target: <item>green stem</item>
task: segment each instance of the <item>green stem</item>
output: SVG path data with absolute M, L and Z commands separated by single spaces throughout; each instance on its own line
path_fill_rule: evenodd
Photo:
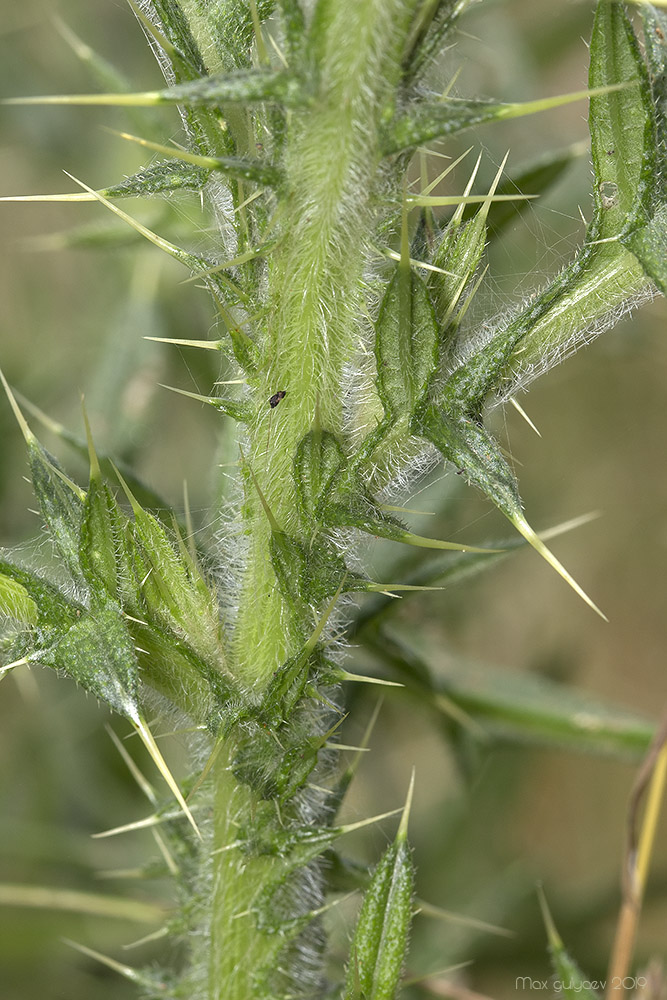
M 340 436 L 342 432 L 344 367 L 355 354 L 355 332 L 358 325 L 371 198 L 379 159 L 379 124 L 397 72 L 397 58 L 407 5 L 401 0 L 375 0 L 338 2 L 320 5 L 314 32 L 320 49 L 318 93 L 307 112 L 293 117 L 288 138 L 287 161 L 291 189 L 288 199 L 289 228 L 270 263 L 268 298 L 274 304 L 267 331 L 265 359 L 250 436 L 249 462 L 279 527 L 292 534 L 299 527 L 291 474 L 293 457 L 300 439 L 317 423 Z M 270 526 L 253 490 L 249 488 L 245 514 L 250 547 L 238 618 L 236 648 L 238 671 L 250 683 L 264 685 L 302 633 L 303 623 L 291 613 L 277 587 L 268 552 Z M 269 399 L 279 390 L 286 394 L 279 406 L 271 409 Z

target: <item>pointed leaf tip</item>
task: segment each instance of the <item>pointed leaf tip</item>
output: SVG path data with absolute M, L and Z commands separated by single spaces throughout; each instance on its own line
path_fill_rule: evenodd
M 370 676 L 352 673 L 345 670 L 340 670 L 337 675 L 340 680 L 354 682 L 378 685 L 380 686 L 403 687 L 405 686 L 401 683 L 387 680 Z
M 541 911 L 549 943 L 552 948 L 563 948 L 563 943 L 558 933 L 550 911 L 542 884 L 539 882 L 536 888 Z
M 29 444 L 36 440 L 34 435 L 30 429 L 19 407 L 15 397 L 7 381 L 2 369 L 0 369 L 0 379 L 13 412 L 26 442 Z
M 198 838 L 202 840 L 201 833 L 187 804 L 177 784 L 162 755 L 152 734 L 145 721 L 138 715 L 131 720 L 137 732 L 162 776 L 172 792 L 183 812 Z
M 607 617 L 586 593 L 550 550 L 522 516 L 517 514 L 509 518 L 517 529 L 529 543 L 581 598 L 594 611 L 605 621 L 610 621 Z
M 242 450 L 239 449 L 243 463 L 247 468 L 265 514 L 273 532 L 283 535 L 282 530 L 275 518 L 262 491 L 251 465 L 246 458 Z
M 87 957 L 91 958 L 122 976 L 135 984 L 150 989 L 151 993 L 157 989 L 162 992 L 166 987 L 164 983 L 156 981 L 132 967 L 117 961 L 99 952 L 71 940 L 63 938 L 63 942 Z
M 82 411 L 88 448 L 90 468 L 90 476 L 91 480 L 99 481 L 101 477 L 101 471 L 97 454 L 95 449 L 89 420 L 86 409 L 84 396 L 82 394 L 81 399 Z
M 373 874 L 362 904 L 352 945 L 345 983 L 344 1000 L 358 1000 L 361 996 L 372 1000 L 394 1000 L 401 976 L 413 912 L 414 870 L 409 845 L 399 829 L 399 834 L 383 855 Z
M 408 791 L 402 817 L 397 834 L 397 840 L 407 840 L 408 823 L 412 805 L 416 770 L 415 766 L 413 765 Z

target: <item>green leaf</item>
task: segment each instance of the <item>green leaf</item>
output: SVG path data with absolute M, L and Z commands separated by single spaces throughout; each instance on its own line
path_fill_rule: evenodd
M 81 524 L 83 491 L 66 477 L 55 459 L 46 452 L 30 429 L 7 382 L 4 374 L 0 369 L 0 378 L 9 402 L 26 442 L 34 490 L 53 543 L 63 558 L 73 579 L 80 582 L 80 569 L 78 557 L 78 538 Z
M 164 697 L 198 724 L 208 725 L 213 732 L 217 731 L 223 716 L 223 710 L 229 711 L 228 704 L 238 699 L 238 692 L 232 695 L 228 676 L 202 660 L 183 639 L 175 636 L 173 630 L 165 629 L 153 621 L 148 626 L 130 619 L 129 623 L 134 641 L 142 681 Z
M 82 570 L 92 588 L 99 587 L 100 581 L 110 597 L 116 597 L 118 590 L 118 578 L 117 555 L 119 541 L 115 530 L 119 512 L 114 499 L 107 486 L 99 476 L 91 480 L 84 505 L 79 556 Z
M 303 602 L 317 604 L 334 594 L 342 585 L 344 590 L 366 589 L 368 582 L 360 579 L 357 574 L 349 571 L 343 559 L 328 539 L 323 536 L 314 537 L 308 548 L 281 530 L 273 530 L 271 535 L 270 552 L 273 568 L 283 595 L 290 601 L 295 609 L 303 608 Z
M 170 162 L 158 164 L 144 168 L 117 184 L 101 189 L 100 193 L 107 198 L 130 197 L 148 197 L 159 194 L 170 194 L 180 190 L 186 190 L 200 192 L 205 186 L 211 171 L 176 160 Z
M 68 569 L 74 579 L 80 579 L 81 570 L 79 559 L 79 537 L 81 528 L 83 508 L 81 490 L 68 480 L 55 459 L 46 452 L 35 438 L 28 442 L 28 451 L 33 488 L 52 541 L 58 551 L 63 558 Z
M 504 375 L 515 376 L 536 366 L 539 373 L 564 345 L 571 345 L 578 333 L 602 323 L 622 302 L 645 291 L 650 283 L 643 266 L 621 244 L 645 219 L 651 172 L 649 168 L 654 145 L 651 100 L 646 70 L 624 5 L 603 0 L 598 4 L 593 31 L 589 77 L 591 92 L 589 123 L 595 178 L 595 213 L 586 235 L 586 242 L 571 265 L 500 333 L 489 343 L 488 350 L 498 356 L 492 363 L 497 374 L 488 378 L 477 401 L 500 384 Z M 503 341 L 510 349 L 503 361 L 498 351 Z
M 237 104 L 275 103 L 291 108 L 303 106 L 307 101 L 301 81 L 286 71 L 248 70 L 220 76 L 207 76 L 159 90 L 130 93 L 52 95 L 6 99 L 5 103 L 17 105 L 67 105 L 137 107 L 184 105 L 188 107 L 218 107 L 225 104 Z
M 480 488 L 510 520 L 521 514 L 521 502 L 515 476 L 501 453 L 498 445 L 480 423 L 462 414 L 450 413 L 434 405 L 429 405 L 414 418 L 413 429 L 432 443 L 457 469 L 461 471 L 469 482 Z
M 417 104 L 409 112 L 397 114 L 387 126 L 384 133 L 382 147 L 384 155 L 390 155 L 428 143 L 435 139 L 458 133 L 466 129 L 490 122 L 512 119 L 544 111 L 586 98 L 590 91 L 583 91 L 525 102 L 501 103 L 479 100 L 446 98 L 439 101 L 424 101 Z
M 622 82 L 630 85 L 621 89 L 591 96 L 589 117 L 591 137 L 591 149 L 596 185 L 594 193 L 597 213 L 600 224 L 598 239 L 619 235 L 641 208 L 640 184 L 645 146 L 651 142 L 651 102 L 646 71 L 626 8 L 622 3 L 601 0 L 597 6 L 590 48 L 589 84 L 592 90 Z
M 74 434 L 61 424 L 19 393 L 17 397 L 20 401 L 22 406 L 48 430 L 71 447 L 77 454 L 88 459 L 90 454 L 89 446 L 85 440 Z M 135 496 L 143 506 L 153 508 L 156 512 L 166 510 L 168 506 L 164 498 L 158 494 L 145 483 L 138 479 L 131 469 L 121 462 L 117 462 L 118 468 Z M 110 457 L 104 454 L 99 454 L 98 459 L 101 471 L 106 478 L 118 482 L 115 467 Z
M 432 263 L 442 271 L 430 273 L 428 283 L 440 332 L 439 336 L 442 344 L 446 346 L 449 325 L 454 317 L 463 292 L 474 275 L 483 254 L 486 241 L 486 206 L 475 214 L 472 219 L 464 223 L 455 215 L 444 231 L 434 254 Z
M 576 1000 L 579 996 L 585 1000 L 599 1000 L 599 996 L 593 987 L 591 980 L 584 976 L 579 967 L 566 950 L 549 912 L 543 892 L 540 889 L 540 902 L 547 931 L 551 958 L 554 971 L 554 989 L 557 994 L 569 1000 Z M 603 991 L 604 983 L 595 984 Z
M 226 399 L 216 396 L 209 396 L 181 389 L 171 386 L 161 385 L 161 387 L 198 401 L 206 403 L 224 414 L 241 423 L 248 422 L 251 416 L 251 412 L 248 404 L 243 401 L 237 400 Z
M 124 132 L 119 132 L 120 137 L 146 148 L 172 157 L 175 161 L 199 168 L 207 172 L 204 181 L 206 180 L 210 171 L 219 172 L 235 178 L 263 185 L 278 186 L 282 178 L 282 173 L 278 168 L 256 157 L 232 157 L 208 156 L 183 150 Z
M 318 509 L 332 479 L 344 461 L 343 449 L 336 437 L 327 431 L 313 430 L 304 436 L 297 447 L 294 462 L 294 477 L 297 496 L 305 522 L 314 520 Z
M 25 587 L 11 576 L 0 572 L 0 615 L 15 619 L 27 625 L 36 624 L 38 619 L 38 610 L 37 606 Z
M 623 245 L 627 247 L 641 263 L 646 273 L 656 284 L 663 294 L 667 295 L 667 203 L 658 208 L 650 221 L 645 225 L 622 237 Z
M 286 43 L 288 64 L 294 67 L 300 67 L 303 61 L 304 45 L 307 33 L 304 15 L 298 0 L 278 0 Z
M 648 284 L 643 270 L 618 243 L 618 239 L 642 214 L 644 150 L 651 137 L 650 104 L 647 100 L 646 74 L 627 14 L 621 5 L 603 1 L 598 5 L 591 46 L 591 95 L 590 128 L 596 178 L 595 215 L 584 247 L 573 263 L 503 329 L 454 371 L 438 394 L 438 404 L 424 405 L 413 420 L 413 431 L 427 438 L 500 508 L 522 534 L 594 610 L 601 612 L 538 538 L 524 518 L 516 481 L 497 445 L 482 425 L 481 413 L 487 397 L 509 375 L 536 360 L 540 363 L 563 342 L 573 338 L 573 323 L 579 322 L 582 328 L 599 320 L 626 297 Z
M 408 804 L 395 841 L 385 852 L 373 874 L 365 894 L 352 943 L 344 990 L 344 1000 L 393 1000 L 397 991 L 407 948 L 412 912 L 412 900 L 414 889 L 414 870 L 410 848 L 407 842 L 407 820 Z
M 437 330 L 434 311 L 426 285 L 405 260 L 398 265 L 384 295 L 376 325 L 375 349 L 378 392 L 388 417 L 393 420 L 410 417 L 419 399 L 423 396 L 427 383 L 435 368 L 437 357 Z
M 298 108 L 306 102 L 302 82 L 292 74 L 285 71 L 257 70 L 249 70 L 223 76 L 210 76 L 198 81 L 169 88 L 162 92 L 162 99 L 157 103 L 183 103 L 193 106 L 217 106 L 221 104 L 234 103 L 250 104 L 257 103 L 275 103 L 292 108 Z
M 102 479 L 99 461 L 95 451 L 87 415 L 84 408 L 84 419 L 87 433 L 90 467 L 89 487 L 85 498 L 79 548 L 79 556 L 82 570 L 88 582 L 95 591 L 101 582 L 109 597 L 116 598 L 119 587 L 117 560 L 121 554 L 122 541 L 119 537 L 118 527 L 120 518 L 120 512 L 107 486 Z
M 225 70 L 241 69 L 250 66 L 253 39 L 255 32 L 249 0 L 208 0 L 202 12 L 202 17 L 217 54 Z M 275 9 L 275 0 L 256 0 L 256 7 L 259 20 L 263 22 L 269 18 Z
M 644 37 L 650 77 L 647 82 L 642 75 L 642 90 L 651 114 L 651 132 L 645 144 L 642 171 L 642 211 L 637 213 L 637 225 L 623 231 L 621 241 L 639 260 L 647 273 L 655 282 L 663 293 L 667 294 L 667 40 L 667 14 L 648 4 L 642 4 L 641 9 L 644 27 Z
M 412 28 L 405 47 L 402 61 L 405 84 L 412 82 L 430 62 L 439 56 L 448 34 L 452 29 L 465 4 L 456 3 L 455 0 L 422 0 L 418 11 L 414 16 Z
M 145 611 L 156 622 L 184 637 L 196 654 L 211 667 L 216 667 L 224 673 L 224 654 L 221 642 L 217 608 L 214 596 L 192 561 L 177 554 L 164 528 L 154 516 L 140 506 L 119 474 L 118 475 L 131 505 L 134 516 L 134 539 L 128 532 L 127 541 L 128 553 L 139 571 Z
M 461 659 L 448 658 L 445 668 L 439 666 L 436 680 L 427 660 L 409 637 L 394 631 L 369 629 L 359 635 L 359 639 L 396 670 L 395 674 L 426 706 L 450 716 L 449 704 L 453 704 L 475 723 L 480 732 L 504 741 L 522 744 L 559 747 L 568 750 L 639 760 L 645 753 L 655 733 L 655 724 L 648 719 L 541 676 Z
M 643 21 L 644 33 L 644 45 L 648 63 L 649 77 L 656 131 L 655 140 L 655 173 L 652 181 L 656 186 L 660 198 L 663 202 L 667 194 L 667 12 L 649 3 L 643 3 L 640 7 L 640 15 Z
M 138 682 L 138 667 L 133 642 L 124 622 L 120 608 L 112 599 L 98 599 L 89 613 L 82 613 L 61 638 L 49 649 L 39 652 L 39 662 L 62 671 L 115 711 L 135 721 L 139 718 L 137 702 Z
M 66 631 L 77 619 L 81 614 L 83 609 L 79 604 L 67 599 L 56 586 L 43 578 L 22 567 L 17 566 L 5 560 L 0 560 L 0 574 L 23 590 L 34 606 L 37 614 L 37 625 L 48 632 L 57 631 Z M 25 611 L 31 613 L 30 605 L 26 603 Z M 17 596 L 20 600 L 20 591 Z
M 153 0 L 152 9 L 157 16 L 157 25 L 163 34 L 162 38 L 155 32 L 151 32 L 170 62 L 176 80 L 191 80 L 206 75 L 206 66 L 181 4 L 176 0 Z M 150 22 L 135 3 L 131 0 L 131 5 L 144 25 L 150 32 Z

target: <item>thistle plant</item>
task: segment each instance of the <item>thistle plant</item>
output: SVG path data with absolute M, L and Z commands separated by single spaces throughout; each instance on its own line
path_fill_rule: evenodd
M 380 626 L 393 592 L 435 587 L 491 565 L 528 542 L 596 613 L 603 614 L 529 524 L 512 467 L 488 425 L 489 413 L 561 359 L 611 326 L 629 307 L 667 290 L 666 15 L 645 3 L 632 20 L 624 4 L 600 0 L 591 31 L 589 92 L 511 104 L 433 94 L 429 81 L 436 60 L 455 35 L 467 0 L 143 0 L 130 2 L 167 79 L 164 87 L 148 91 L 15 99 L 11 102 L 179 109 L 183 130 L 180 146 L 127 134 L 159 158 L 134 175 L 99 191 L 80 180 L 68 199 L 96 201 L 181 264 L 211 294 L 220 332 L 212 339 L 177 340 L 184 349 L 218 354 L 221 378 L 203 394 L 176 389 L 219 411 L 235 476 L 216 512 L 216 544 L 203 544 L 186 517 L 170 516 L 134 474 L 98 453 L 86 418 L 89 483 L 79 486 L 40 443 L 4 375 L 5 390 L 26 441 L 34 490 L 61 570 L 57 576 L 35 570 L 5 552 L 0 565 L 0 596 L 8 623 L 4 672 L 39 663 L 67 676 L 132 724 L 168 786 L 147 823 L 156 830 L 163 872 L 174 878 L 174 909 L 163 932 L 184 945 L 177 962 L 154 971 L 114 966 L 139 985 L 143 996 L 217 1000 L 332 996 L 388 1000 L 399 990 L 415 903 L 413 859 L 408 841 L 410 791 L 405 788 L 397 834 L 372 871 L 356 872 L 365 893 L 345 964 L 337 981 L 330 972 L 324 915 L 336 897 L 341 837 L 367 822 L 342 823 L 338 812 L 355 770 L 337 768 L 336 745 L 350 686 L 374 679 L 354 672 L 346 643 L 363 639 L 386 664 L 388 677 L 428 694 L 430 679 Z M 471 323 L 492 212 L 540 193 L 540 171 L 508 185 L 500 168 L 488 192 L 474 195 L 474 170 L 462 195 L 436 193 L 450 169 L 426 183 L 412 165 L 448 137 L 484 123 L 526 116 L 585 96 L 589 99 L 594 211 L 584 242 L 572 261 L 546 287 L 499 318 Z M 509 522 L 508 538 L 477 547 L 413 533 L 400 516 L 404 489 L 442 460 L 493 503 Z M 215 237 L 205 254 L 153 232 L 121 207 L 122 198 L 172 196 L 184 190 L 201 194 L 215 225 Z M 599 711 L 593 729 L 566 706 L 543 722 L 558 737 L 642 751 L 651 727 Z M 364 536 L 440 553 L 412 565 L 404 579 L 371 579 L 365 560 Z M 155 717 L 190 733 L 191 776 L 177 783 L 155 740 Z M 492 709 L 506 726 L 521 728 L 519 702 Z M 557 965 L 563 953 L 553 926 L 549 932 Z M 489 713 L 462 694 L 465 713 Z

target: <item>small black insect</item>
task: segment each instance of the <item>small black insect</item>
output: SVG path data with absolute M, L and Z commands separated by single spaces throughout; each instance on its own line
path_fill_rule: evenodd
M 273 394 L 269 400 L 269 405 L 272 409 L 276 407 L 285 396 L 287 391 L 281 390 Z

